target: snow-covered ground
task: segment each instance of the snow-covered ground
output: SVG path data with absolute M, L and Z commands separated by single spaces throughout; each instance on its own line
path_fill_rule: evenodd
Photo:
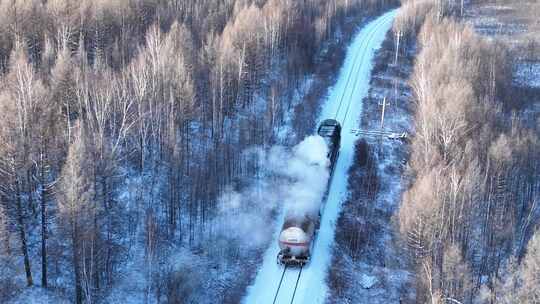
M 349 131 L 358 126 L 362 107 L 362 101 L 368 91 L 373 59 L 375 52 L 381 45 L 387 32 L 391 27 L 396 10 L 385 14 L 369 23 L 357 34 L 348 50 L 344 65 L 341 70 L 338 80 L 334 87 L 330 90 L 329 95 L 323 106 L 319 120 L 330 118 L 335 118 L 341 122 L 343 128 L 340 154 L 330 186 L 319 233 L 316 240 L 311 261 L 302 271 L 293 303 L 307 303 L 311 304 L 324 303 L 328 293 L 328 288 L 325 283 L 327 272 L 331 259 L 331 249 L 334 239 L 335 222 L 340 212 L 341 204 L 347 197 L 347 190 L 348 170 L 352 163 L 354 151 L 354 144 L 357 138 Z M 279 250 L 276 240 L 282 223 L 278 223 L 274 236 L 274 240 L 265 253 L 263 264 L 257 274 L 254 284 L 248 288 L 247 294 L 243 302 L 247 304 L 273 303 L 275 295 L 283 273 L 283 267 L 276 264 L 276 256 Z M 284 276 L 276 303 L 290 303 L 299 273 L 299 269 L 288 269 Z
M 526 63 L 520 62 L 522 63 L 517 64 L 516 69 L 514 76 L 514 80 L 518 86 L 522 86 L 536 88 L 540 88 L 540 62 Z
M 45 289 L 37 287 L 31 287 L 27 288 L 13 300 L 8 303 L 13 304 L 52 304 L 50 303 L 59 304 L 69 304 L 70 301 L 62 297 L 53 291 L 49 291 Z
M 357 144 L 358 154 L 350 171 L 348 184 L 350 197 L 343 204 L 344 211 L 339 215 L 332 261 L 333 266 L 327 282 L 333 286 L 329 303 L 382 303 L 414 303 L 414 290 L 406 257 L 401 250 L 398 228 L 392 221 L 399 208 L 402 192 L 407 186 L 407 178 L 404 178 L 405 162 L 408 157 L 408 143 L 398 140 L 393 140 L 383 137 L 360 134 L 364 144 Z M 400 58 L 399 65 L 394 65 L 393 33 L 388 33 L 382 49 L 377 52 L 368 98 L 364 98 L 361 125 L 361 130 L 378 130 L 380 126 L 381 103 L 386 96 L 386 105 L 384 126 L 387 131 L 413 134 L 411 90 L 406 81 L 412 72 L 412 54 Z M 394 91 L 394 83 L 398 87 Z

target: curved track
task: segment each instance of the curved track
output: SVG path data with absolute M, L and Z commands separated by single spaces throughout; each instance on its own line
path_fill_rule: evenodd
M 276 256 L 279 250 L 276 241 L 280 231 L 281 223 L 276 228 L 274 235 L 274 240 L 265 254 L 263 264 L 258 273 L 254 284 L 248 288 L 248 293 L 242 303 L 249 304 L 269 303 L 276 304 L 297 304 L 304 303 L 309 304 L 324 303 L 327 294 L 326 275 L 331 259 L 331 246 L 334 241 L 335 222 L 338 217 L 342 201 L 346 198 L 348 170 L 353 160 L 355 135 L 348 131 L 357 127 L 362 108 L 362 99 L 367 95 L 373 59 L 375 52 L 380 46 L 392 24 L 396 11 L 394 10 L 383 15 L 367 24 L 355 37 L 347 52 L 347 56 L 339 77 L 322 109 L 319 122 L 331 116 L 341 122 L 343 128 L 340 154 L 335 166 L 333 177 L 329 184 L 329 190 L 321 222 L 321 226 L 314 245 L 310 262 L 305 266 L 301 268 L 284 267 L 276 264 Z

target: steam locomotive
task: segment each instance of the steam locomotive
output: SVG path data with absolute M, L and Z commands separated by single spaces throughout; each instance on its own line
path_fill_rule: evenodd
M 278 239 L 280 250 L 277 257 L 278 264 L 287 265 L 296 265 L 303 266 L 309 261 L 315 237 L 320 225 L 321 215 L 320 211 L 312 215 L 311 213 L 299 214 L 296 212 L 290 212 L 285 215 L 285 219 Z M 339 122 L 333 119 L 327 119 L 322 122 L 319 127 L 317 132 L 326 142 L 328 149 L 327 157 L 330 163 L 330 172 L 333 172 L 338 156 L 340 146 L 341 134 L 341 126 Z M 323 202 L 320 202 L 321 207 Z

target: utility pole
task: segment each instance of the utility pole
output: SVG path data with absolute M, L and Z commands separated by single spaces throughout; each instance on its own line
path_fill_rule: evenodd
M 382 133 L 384 130 L 384 120 L 386 105 L 390 105 L 386 103 L 386 96 L 385 96 L 382 102 L 383 103 L 379 103 L 380 106 L 382 106 L 381 120 L 381 124 L 380 127 Z
M 386 100 L 386 95 L 381 103 L 378 104 L 381 106 L 382 106 L 381 118 L 380 131 L 379 143 L 379 147 L 378 152 L 379 150 L 379 156 L 382 156 L 383 148 L 382 142 L 384 131 L 384 121 L 386 106 L 387 105 Z
M 350 133 L 356 134 L 357 136 L 361 135 L 374 138 L 379 138 L 382 143 L 382 138 L 385 137 L 390 140 L 407 141 L 408 137 L 409 137 L 407 132 L 392 130 L 385 131 L 384 126 L 384 121 L 386 109 L 386 106 L 391 104 L 386 102 L 386 97 L 384 97 L 383 101 L 379 102 L 379 106 L 382 106 L 381 120 L 380 125 L 380 129 L 376 131 L 376 128 L 370 129 L 352 129 Z
M 394 105 L 397 105 L 398 95 L 398 82 L 397 78 L 394 78 L 393 82 L 394 88 L 394 95 L 393 93 L 394 99 Z
M 397 31 L 395 35 L 396 48 L 395 52 L 394 65 L 396 65 L 397 67 L 398 61 L 399 51 L 401 36 L 402 38 L 403 34 L 401 31 Z

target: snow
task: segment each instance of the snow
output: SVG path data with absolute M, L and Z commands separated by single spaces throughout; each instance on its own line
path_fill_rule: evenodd
M 376 277 L 365 274 L 361 274 L 360 280 L 360 284 L 361 284 L 363 288 L 368 289 L 372 288 L 378 281 Z
M 298 104 L 302 102 L 303 97 L 309 92 L 314 82 L 314 78 L 310 76 L 303 81 L 301 83 L 300 87 L 295 92 L 288 109 L 284 111 L 283 118 L 283 123 L 279 125 L 276 136 L 279 143 L 283 144 L 292 141 L 296 135 L 292 128 L 293 123 L 292 123 L 294 115 L 294 109 Z
M 7 303 L 14 304 L 67 304 L 71 302 L 66 299 L 63 299 L 58 295 L 51 291 L 38 287 L 30 287 L 32 288 L 27 288 L 19 295 L 14 299 Z
M 354 151 L 354 144 L 357 138 L 349 131 L 358 126 L 362 107 L 361 102 L 368 92 L 372 63 L 376 49 L 380 48 L 386 33 L 391 27 L 396 10 L 385 14 L 368 24 L 357 34 L 348 50 L 344 65 L 341 70 L 337 83 L 331 90 L 328 98 L 323 105 L 319 121 L 329 118 L 335 118 L 341 122 L 343 128 L 340 154 L 335 168 L 322 218 L 320 230 L 314 245 L 311 261 L 302 271 L 293 303 L 307 303 L 311 304 L 324 303 L 328 293 L 328 288 L 325 283 L 327 271 L 331 261 L 332 245 L 334 241 L 335 222 L 340 212 L 342 202 L 347 198 L 347 190 L 348 170 L 352 163 Z M 254 284 L 248 288 L 247 294 L 242 303 L 272 303 L 283 272 L 283 267 L 276 264 L 276 256 L 279 250 L 277 240 L 281 224 L 276 226 L 271 245 L 265 253 L 263 263 L 257 274 Z M 290 303 L 298 275 L 299 269 L 288 269 L 285 274 L 278 298 L 275 303 Z
M 517 64 L 515 73 L 514 77 L 514 81 L 520 86 L 536 88 L 540 88 L 540 63 L 536 62 L 528 63 L 522 63 Z
M 399 233 L 396 229 L 400 229 L 391 222 L 399 208 L 402 193 L 407 187 L 408 179 L 403 176 L 405 161 L 408 157 L 408 145 L 406 141 L 363 135 L 370 149 L 376 169 L 375 177 L 378 182 L 374 195 L 368 194 L 364 197 L 355 192 L 345 206 L 362 210 L 369 207 L 368 216 L 360 216 L 359 220 L 364 222 L 364 227 L 369 230 L 370 235 L 366 237 L 360 251 L 351 254 L 338 245 L 334 250 L 334 260 L 338 265 L 331 276 L 345 286 L 337 292 L 332 292 L 332 303 L 361 303 L 368 299 L 370 303 L 414 303 L 413 275 L 410 271 L 407 259 L 401 248 L 402 244 L 396 238 Z M 399 134 L 403 132 L 414 134 L 411 88 L 403 82 L 412 74 L 411 58 L 405 59 L 397 66 L 384 61 L 393 57 L 393 50 L 387 49 L 378 53 L 377 65 L 383 65 L 372 78 L 372 84 L 368 97 L 364 101 L 362 116 L 362 129 L 377 131 L 380 127 L 381 102 L 385 96 L 388 104 L 385 113 L 385 130 Z M 363 188 L 354 185 L 360 182 L 362 172 L 354 171 L 349 181 L 349 188 L 358 190 Z M 394 91 L 391 84 L 396 82 L 404 84 Z M 350 218 L 352 213 L 342 215 L 343 219 Z M 346 227 L 339 226 L 339 231 L 347 231 Z

